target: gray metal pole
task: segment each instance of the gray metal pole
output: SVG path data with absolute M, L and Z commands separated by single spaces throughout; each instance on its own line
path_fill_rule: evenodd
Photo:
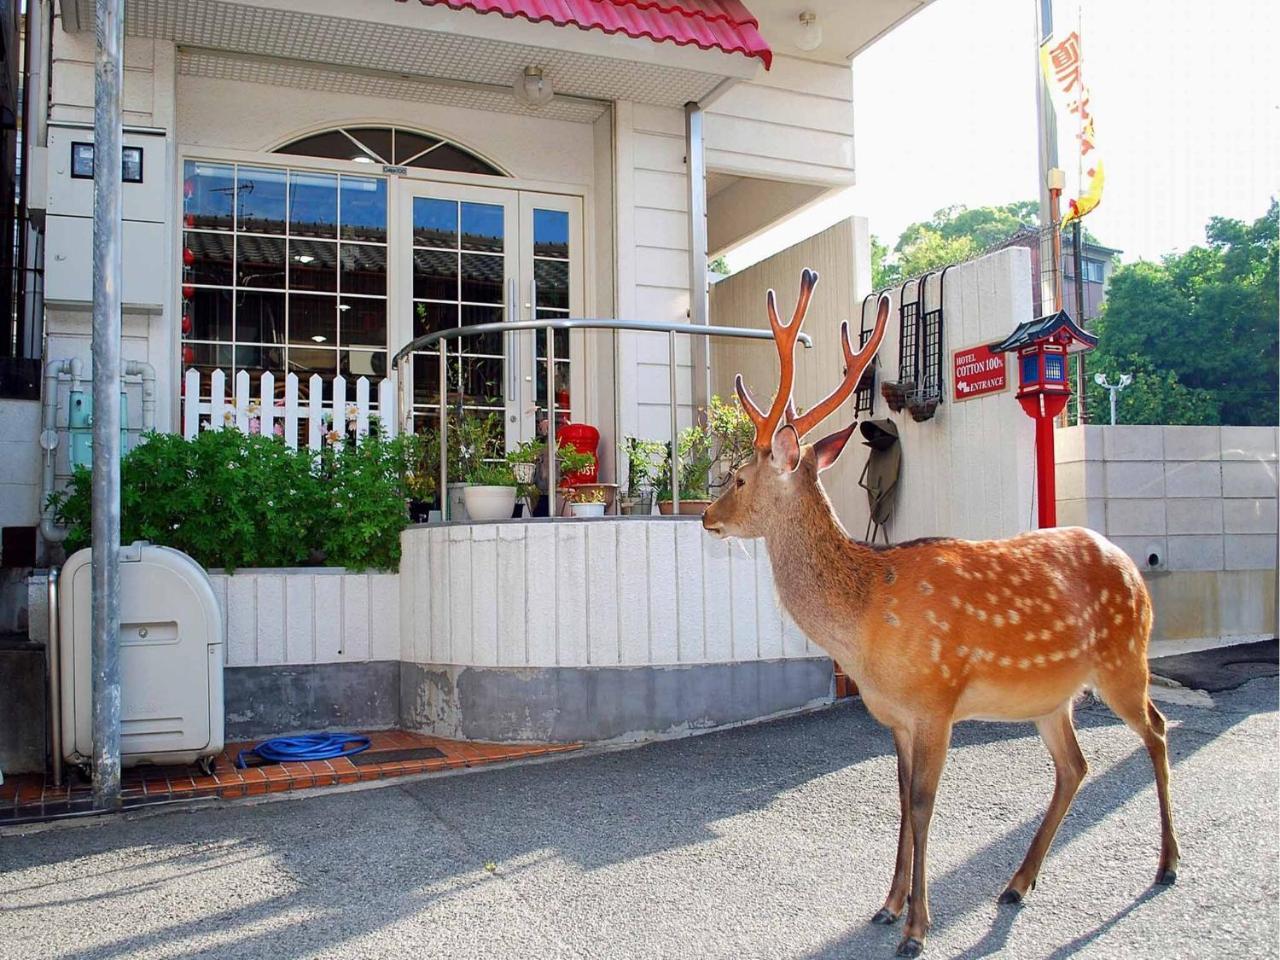
M 672 330 L 669 334 L 669 386 L 670 390 L 669 405 L 670 410 L 672 515 L 680 515 L 680 465 L 678 447 L 678 390 L 677 377 L 678 373 L 676 333 Z
M 547 446 L 548 518 L 557 516 L 556 501 L 556 493 L 558 477 L 558 445 L 556 431 L 555 408 L 555 354 L 554 329 L 548 328 L 546 332 L 546 362 L 547 366 L 546 377 L 548 422 L 547 437 Z
M 1051 222 L 1050 209 L 1051 200 L 1048 183 L 1049 172 L 1058 166 L 1056 117 L 1051 93 L 1044 77 L 1040 59 L 1040 48 L 1043 41 L 1053 33 L 1053 11 L 1052 0 L 1032 0 L 1035 7 L 1035 59 L 1039 194 L 1040 200 L 1040 224 L 1042 229 L 1039 239 L 1040 276 L 1034 279 L 1041 293 L 1041 314 L 1050 312 L 1046 305 L 1052 301 L 1052 284 L 1046 285 L 1046 276 L 1052 278 L 1052 273 L 1046 271 L 1046 264 L 1053 262 L 1052 241 L 1043 231 Z M 1060 269 L 1060 264 L 1054 264 L 1054 269 Z
M 1083 257 L 1082 250 L 1083 242 L 1081 221 L 1077 217 L 1073 222 L 1073 265 L 1075 273 L 1074 288 L 1076 305 L 1076 320 L 1083 329 L 1085 323 L 1084 283 L 1082 273 Z M 1086 371 L 1085 352 L 1076 353 L 1077 373 L 1077 408 L 1076 425 L 1087 424 L 1086 391 Z
M 1118 387 L 1108 387 L 1110 398 L 1110 425 L 1115 427 L 1117 420 L 1117 403 Z
M 703 112 L 699 104 L 691 101 L 685 104 L 686 156 L 690 290 L 689 322 L 703 327 L 709 323 L 708 286 L 708 250 L 706 177 Z M 693 402 L 695 408 L 705 409 L 709 403 L 710 393 L 709 343 L 706 338 L 692 338 L 691 343 Z
M 91 627 L 92 644 L 93 744 L 93 781 L 95 806 L 102 810 L 121 806 L 120 767 L 121 694 L 119 660 L 120 438 L 122 256 L 121 183 L 122 146 L 123 0 L 96 0 L 96 70 L 94 124 L 95 159 L 94 170 L 92 347 L 93 375 Z
M 452 516 L 448 495 L 448 478 L 447 457 L 448 435 L 447 410 L 448 399 L 447 386 L 447 369 L 446 340 L 439 340 L 438 362 L 439 413 L 438 422 L 439 444 L 440 453 L 438 497 L 442 522 L 458 519 Z

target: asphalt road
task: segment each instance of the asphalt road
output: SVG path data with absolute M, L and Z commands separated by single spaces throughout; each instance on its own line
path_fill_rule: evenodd
M 546 763 L 284 801 L 226 805 L 0 835 L 0 958 L 312 957 L 587 958 L 889 958 L 901 932 L 868 924 L 886 890 L 897 833 L 891 739 L 855 702 L 820 713 L 723 733 Z M 1213 708 L 1164 705 L 1171 722 L 1174 800 L 1184 859 L 1175 887 L 1152 888 L 1159 841 L 1150 763 L 1138 740 L 1102 706 L 1086 701 L 1078 711 L 1081 744 L 1092 768 L 1033 893 L 1020 907 L 998 906 L 995 899 L 1022 856 L 1051 792 L 1049 759 L 1029 726 L 966 724 L 958 729 L 940 794 L 930 846 L 934 926 L 927 957 L 1274 957 L 1278 956 L 1278 811 L 1277 681 L 1272 677 L 1217 695 Z

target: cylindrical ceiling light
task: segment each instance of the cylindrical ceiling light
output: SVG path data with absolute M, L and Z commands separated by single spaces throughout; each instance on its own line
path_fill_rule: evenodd
M 807 52 L 815 51 L 821 44 L 823 37 L 822 27 L 817 21 L 817 16 L 813 11 L 805 10 L 799 16 L 800 26 L 796 36 L 795 44 L 798 49 Z
M 528 65 L 514 83 L 514 91 L 517 98 L 522 102 L 535 107 L 542 107 L 552 99 L 554 92 L 549 79 L 545 76 L 541 67 Z

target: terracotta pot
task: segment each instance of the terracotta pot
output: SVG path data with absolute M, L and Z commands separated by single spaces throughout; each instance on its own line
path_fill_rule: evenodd
M 691 500 L 681 499 L 679 515 L 701 516 L 710 505 L 712 501 L 708 500 Z M 673 500 L 662 500 L 658 502 L 661 515 L 673 515 Z

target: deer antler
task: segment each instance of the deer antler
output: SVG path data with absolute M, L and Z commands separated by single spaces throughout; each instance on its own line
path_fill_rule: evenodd
M 776 428 L 786 412 L 790 422 L 791 400 L 795 364 L 794 349 L 818 276 L 814 270 L 806 269 L 802 272 L 799 297 L 790 323 L 783 326 L 777 312 L 775 292 L 770 288 L 767 295 L 767 309 L 780 361 L 780 381 L 768 414 L 762 413 L 747 391 L 740 374 L 735 378 L 735 389 L 744 409 L 756 428 L 754 447 L 761 451 L 769 451 Z
M 884 336 L 891 304 L 888 296 L 882 295 L 879 299 L 877 321 L 871 337 L 856 354 L 851 347 L 848 320 L 841 323 L 841 344 L 845 362 L 844 378 L 838 387 L 823 400 L 797 417 L 789 410 L 787 420 L 802 438 L 842 404 L 856 388 L 866 367 L 874 357 Z

